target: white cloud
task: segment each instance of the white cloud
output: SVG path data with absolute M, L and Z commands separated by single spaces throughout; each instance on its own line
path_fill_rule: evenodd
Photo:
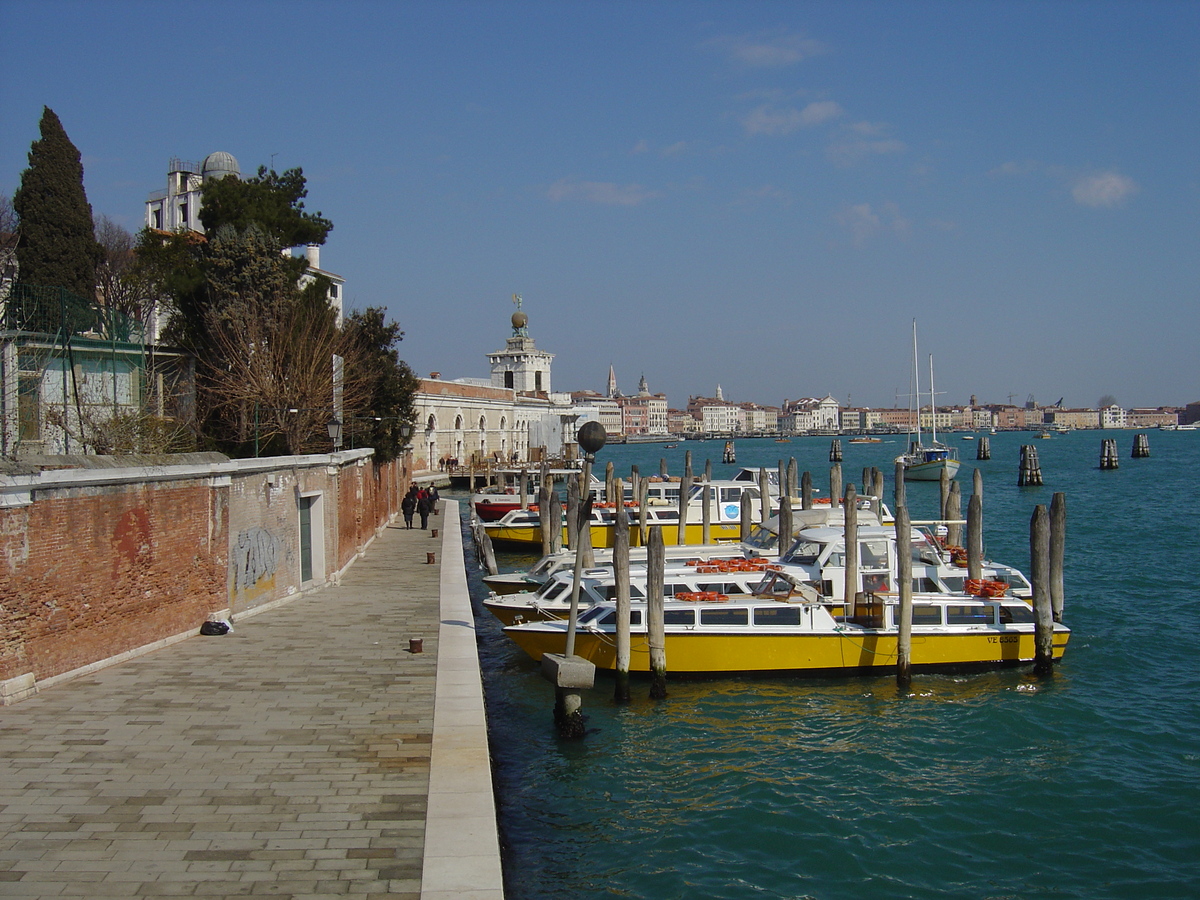
M 901 214 L 898 206 L 890 202 L 885 202 L 877 211 L 870 203 L 847 204 L 837 211 L 835 218 L 839 225 L 850 232 L 854 244 L 859 247 L 876 234 L 885 230 L 901 238 L 906 238 L 911 234 L 912 228 L 911 222 Z
M 838 212 L 836 217 L 839 225 L 849 230 L 856 246 L 860 246 L 882 226 L 879 215 L 873 211 L 869 203 L 843 206 Z
M 633 155 L 636 155 L 648 152 L 650 148 L 648 142 L 644 139 L 640 139 L 629 152 Z
M 597 182 L 587 181 L 573 182 L 566 179 L 561 179 L 548 187 L 547 196 L 551 201 L 577 200 L 604 205 L 636 206 L 645 201 L 659 197 L 660 193 L 646 189 L 637 184 L 620 185 L 612 182 Z
M 774 68 L 790 66 L 800 62 L 806 58 L 824 51 L 823 44 L 797 33 L 775 32 L 735 36 L 731 35 L 719 37 L 707 42 L 706 46 L 718 48 L 732 60 L 744 66 L 756 68 Z
M 810 127 L 837 117 L 843 114 L 841 107 L 834 101 L 815 101 L 802 108 L 790 107 L 778 108 L 770 104 L 763 104 L 752 111 L 741 121 L 748 134 L 778 135 L 790 133 L 804 127 Z
M 1077 203 L 1094 208 L 1109 208 L 1123 205 L 1125 201 L 1137 192 L 1138 187 L 1132 179 L 1117 172 L 1111 171 L 1095 173 L 1079 178 L 1072 188 L 1072 195 Z

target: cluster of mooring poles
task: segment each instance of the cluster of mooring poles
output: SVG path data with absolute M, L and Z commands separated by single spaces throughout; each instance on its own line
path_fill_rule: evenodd
M 576 439 L 584 455 L 581 473 L 567 480 L 566 525 L 568 546 L 576 551 L 565 653 L 542 655 L 542 673 L 556 688 L 554 719 L 561 738 L 582 738 L 585 732 L 581 692 L 594 686 L 595 664 L 574 654 L 582 570 L 593 565 L 590 520 L 592 502 L 589 487 L 595 455 L 606 443 L 605 428 L 595 421 L 581 426 Z M 631 490 L 640 510 L 636 527 L 624 516 L 616 515 L 613 542 L 614 589 L 617 615 L 614 701 L 627 703 L 631 699 L 630 552 L 632 526 L 640 529 L 640 542 L 647 547 L 647 642 L 649 653 L 651 700 L 667 697 L 667 663 L 665 641 L 665 549 L 661 526 L 646 527 L 647 482 L 635 464 L 630 471 Z M 1064 493 L 1056 492 L 1049 507 L 1036 505 L 1030 523 L 1031 578 L 1035 619 L 1035 675 L 1052 673 L 1053 626 L 1063 618 L 1066 502 Z M 912 637 L 913 588 L 910 517 L 902 462 L 897 462 L 894 479 L 894 518 L 897 546 L 898 633 L 896 675 L 900 690 L 911 686 L 913 660 Z M 983 562 L 983 481 L 980 469 L 974 469 L 966 518 L 962 519 L 960 486 L 943 470 L 939 485 L 939 518 L 933 523 L 946 525 L 946 546 L 966 546 L 968 580 L 981 580 Z M 830 444 L 829 497 L 842 499 L 845 549 L 845 616 L 853 617 L 856 606 L 868 600 L 858 588 L 858 491 L 853 483 L 843 484 L 841 443 L 836 439 Z M 797 476 L 796 460 L 779 461 L 779 538 L 782 551 L 793 530 L 792 499 L 798 497 L 805 511 L 814 507 L 813 478 L 808 470 Z M 543 464 L 538 499 L 542 520 L 542 551 L 544 555 L 561 550 L 564 511 L 550 473 Z M 771 511 L 767 468 L 759 469 L 760 506 L 757 519 L 751 493 L 741 493 L 740 535 L 744 541 L 757 521 L 766 521 Z M 689 449 L 680 481 L 678 543 L 685 543 L 689 494 L 695 478 Z M 1020 486 L 1043 484 L 1035 447 L 1021 446 Z M 863 467 L 862 481 L 878 512 L 884 489 L 884 475 L 877 467 Z M 476 532 L 481 564 L 496 572 L 490 541 L 481 525 Z M 624 497 L 624 485 L 609 462 L 605 471 L 606 497 Z M 705 463 L 702 487 L 706 501 L 711 497 L 712 460 Z M 710 503 L 703 503 L 703 543 L 710 543 Z M 1145 435 L 1136 436 L 1134 457 L 1150 455 Z M 520 489 L 524 508 L 529 474 L 525 469 L 520 473 Z M 991 458 L 989 441 L 981 437 L 978 458 Z M 661 458 L 659 477 L 668 478 L 668 464 Z

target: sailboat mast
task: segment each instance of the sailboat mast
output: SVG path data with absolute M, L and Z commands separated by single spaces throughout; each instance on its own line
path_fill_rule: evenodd
M 930 375 L 931 422 L 931 437 L 932 443 L 936 445 L 937 441 L 936 428 L 936 403 L 934 387 L 933 366 L 933 356 L 931 353 L 929 357 Z
M 916 319 L 914 317 L 912 325 L 913 358 L 913 375 L 914 389 L 913 396 L 915 399 L 915 426 L 916 444 L 919 448 L 921 441 L 920 414 L 920 400 L 919 377 L 917 346 L 917 340 Z

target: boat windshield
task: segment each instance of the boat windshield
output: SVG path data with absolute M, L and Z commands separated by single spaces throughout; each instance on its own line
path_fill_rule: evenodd
M 563 594 L 571 585 L 572 581 L 565 579 L 552 579 L 543 584 L 534 594 L 540 600 L 552 600 L 557 598 Z
M 801 539 L 796 541 L 786 554 L 781 558 L 781 562 L 800 565 L 815 564 L 818 560 L 824 545 L 816 541 Z
M 774 549 L 777 544 L 777 535 L 775 531 L 760 524 L 753 527 L 744 544 L 749 547 L 760 550 L 765 550 Z

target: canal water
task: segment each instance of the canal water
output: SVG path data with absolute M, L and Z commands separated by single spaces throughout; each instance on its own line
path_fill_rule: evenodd
M 991 461 L 975 462 L 975 443 L 945 436 L 960 449 L 965 510 L 974 466 L 983 472 L 987 556 L 1029 570 L 1028 525 L 1033 509 L 1063 490 L 1068 506 L 1065 621 L 1074 631 L 1064 660 L 1049 678 L 1035 678 L 1028 668 L 963 675 L 917 675 L 905 694 L 890 677 L 672 679 L 664 702 L 647 700 L 647 682 L 635 680 L 632 704 L 612 703 L 612 678 L 602 675 L 583 699 L 589 732 L 582 742 L 560 742 L 552 729 L 553 690 L 477 602 L 484 593 L 470 549 L 467 561 L 476 609 L 509 900 L 561 898 L 855 898 L 1196 898 L 1200 886 L 1200 433 L 1149 432 L 1151 458 L 1132 460 L 1133 432 L 1090 432 L 1036 440 L 1029 433 L 993 434 Z M 679 475 L 688 449 L 698 472 L 711 456 L 717 478 L 736 468 L 719 464 L 723 441 L 604 447 L 596 459 L 599 473 L 610 459 L 623 478 L 635 462 L 643 473 L 657 473 L 660 457 Z M 737 441 L 739 465 L 772 465 L 793 456 L 827 495 L 829 438 L 795 438 L 789 443 Z M 845 481 L 858 483 L 863 465 L 884 469 L 890 499 L 894 458 L 905 446 L 900 436 L 883 444 L 843 445 Z M 1037 445 L 1046 486 L 1016 488 L 1020 443 Z M 913 518 L 936 517 L 937 484 L 909 484 Z M 1118 471 L 1098 470 L 1102 437 L 1116 437 L 1121 458 Z M 500 555 L 502 568 L 527 567 L 532 558 Z

